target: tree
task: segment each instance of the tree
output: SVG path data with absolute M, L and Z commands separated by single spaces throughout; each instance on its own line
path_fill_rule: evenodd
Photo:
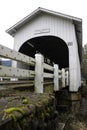
M 85 44 L 82 50 L 82 75 L 86 80 L 87 83 L 87 44 Z

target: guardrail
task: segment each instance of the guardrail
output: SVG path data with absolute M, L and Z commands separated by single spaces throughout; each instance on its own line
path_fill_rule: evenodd
M 28 69 L 30 70 L 28 70 L 20 68 L 9 67 L 0 65 L 0 77 L 18 78 L 17 79 L 17 80 L 21 79 L 25 78 L 23 79 L 33 78 L 34 80 L 35 92 L 38 93 L 43 93 L 43 85 L 46 84 L 54 84 L 54 91 L 58 91 L 60 89 L 59 84 L 60 80 L 58 79 L 61 79 L 62 87 L 66 87 L 64 86 L 69 85 L 69 75 L 68 70 L 66 71 L 65 69 L 59 70 L 59 68 L 57 64 L 54 64 L 54 66 L 49 65 L 45 63 L 44 62 L 44 57 L 43 55 L 38 53 L 39 54 L 35 54 L 35 59 L 31 57 L 25 55 L 19 52 L 17 52 L 4 46 L 0 45 L 0 57 L 8 58 L 15 61 L 24 63 L 30 66 L 32 66 L 36 68 L 33 70 Z M 45 79 L 52 79 L 50 80 L 49 80 L 45 82 L 44 78 Z

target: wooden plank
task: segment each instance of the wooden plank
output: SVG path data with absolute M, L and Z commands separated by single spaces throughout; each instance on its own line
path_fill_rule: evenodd
M 32 77 L 32 79 L 35 75 L 34 71 L 22 69 L 9 67 L 1 66 L 0 67 L 0 76 L 5 77 L 11 77 L 24 78 Z
M 59 75 L 58 78 L 61 79 L 62 77 L 62 75 Z
M 54 78 L 54 74 L 46 73 L 44 73 L 43 76 L 45 78 Z
M 18 80 L 16 81 L 0 81 L 0 85 L 5 85 L 10 84 L 8 85 L 13 84 L 18 84 L 16 85 L 21 84 L 32 84 L 33 83 L 34 85 L 34 81 L 28 81 L 26 80 L 22 81 Z
M 24 88 L 28 87 L 27 88 L 32 86 L 33 88 L 34 84 L 33 83 L 31 84 L 24 84 L 12 85 L 7 88 L 19 88 L 26 87 Z
M 60 70 L 58 70 L 58 73 L 61 74 L 63 72 Z
M 11 59 L 17 61 L 23 62 L 27 64 L 34 65 L 35 65 L 35 59 L 31 57 L 25 55 L 21 53 L 8 48 L 4 46 L 0 45 L 0 56 L 2 57 Z
M 54 71 L 54 67 L 49 65 L 45 63 L 44 64 L 44 69 L 49 70 L 53 72 Z

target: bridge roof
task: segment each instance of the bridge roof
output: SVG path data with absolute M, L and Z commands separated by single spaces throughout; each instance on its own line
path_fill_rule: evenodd
M 76 33 L 77 37 L 78 45 L 80 50 L 79 50 L 81 53 L 82 43 L 82 19 L 80 18 L 75 17 L 68 15 L 57 12 L 43 8 L 40 7 L 38 8 L 30 14 L 24 18 L 14 25 L 5 31 L 7 32 L 7 33 L 14 37 L 14 36 L 17 31 L 17 30 L 30 21 L 36 16 L 39 14 L 44 13 L 45 13 L 58 17 L 60 17 L 71 20 L 75 26 Z

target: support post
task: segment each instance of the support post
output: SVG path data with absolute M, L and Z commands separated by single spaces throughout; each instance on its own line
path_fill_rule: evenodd
M 35 55 L 35 62 L 36 60 L 35 69 L 35 92 L 38 93 L 43 93 L 43 67 L 44 59 L 43 55 L 42 55 L 38 53 L 38 54 Z
M 13 61 L 12 59 L 12 67 L 17 68 L 17 61 Z M 10 78 L 10 81 L 18 81 L 18 78 Z
M 81 96 L 79 92 L 70 92 L 69 95 L 69 99 L 68 97 L 69 101 L 70 111 L 75 112 L 79 112 L 77 111 L 81 108 L 80 107 Z
M 81 75 L 80 68 L 81 70 L 80 65 L 80 59 L 78 51 L 78 46 L 77 39 L 75 31 L 75 27 L 73 23 L 72 30 L 72 35 L 73 33 L 72 38 L 72 46 L 68 46 L 69 48 L 69 68 L 70 80 L 69 84 L 70 82 L 69 87 L 69 91 L 72 92 L 77 92 L 81 84 Z
M 59 68 L 57 64 L 54 64 L 54 91 L 58 91 L 59 89 L 59 79 L 58 72 Z
M 65 85 L 65 69 L 63 67 L 62 72 L 62 86 L 64 89 Z
M 70 72 L 66 71 L 66 86 L 69 86 L 69 73 Z

